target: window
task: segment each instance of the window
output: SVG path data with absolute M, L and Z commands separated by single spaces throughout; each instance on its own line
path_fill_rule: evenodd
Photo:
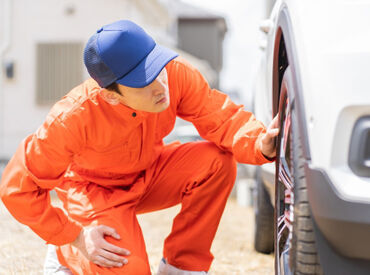
M 65 95 L 74 87 L 82 82 L 83 74 L 83 67 L 82 58 L 83 47 L 81 43 L 39 43 L 37 46 L 37 72 L 36 103 L 40 105 L 53 104 Z

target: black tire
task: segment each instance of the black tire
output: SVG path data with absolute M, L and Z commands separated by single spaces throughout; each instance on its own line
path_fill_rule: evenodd
M 307 196 L 307 186 L 304 168 L 305 160 L 303 152 L 302 137 L 300 135 L 297 114 L 297 110 L 295 102 L 291 99 L 294 94 L 292 82 L 293 82 L 292 74 L 288 66 L 283 77 L 279 103 L 280 123 L 280 131 L 277 144 L 277 151 L 275 193 L 275 257 L 276 274 L 286 274 L 319 275 L 323 274 L 319 261 L 313 228 L 312 216 L 309 203 Z M 293 211 L 293 218 L 290 216 Z M 289 194 L 293 193 L 293 198 Z
M 323 274 L 319 261 L 316 245 L 311 211 L 307 195 L 307 186 L 304 168 L 305 159 L 303 153 L 302 142 L 299 136 L 298 122 L 296 113 L 293 109 L 292 116 L 292 132 L 293 154 L 293 163 L 294 171 L 293 175 L 295 187 L 294 192 L 295 199 L 294 208 L 293 235 L 292 234 L 291 264 L 294 270 L 299 274 Z
M 254 192 L 254 210 L 255 216 L 254 239 L 254 247 L 256 251 L 265 254 L 269 254 L 273 251 L 274 247 L 274 239 L 273 235 L 274 229 L 274 211 L 273 207 L 271 203 L 270 197 L 262 181 L 260 174 L 260 170 L 257 168 Z

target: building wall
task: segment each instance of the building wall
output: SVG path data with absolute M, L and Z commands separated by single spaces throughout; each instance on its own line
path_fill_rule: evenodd
M 164 9 L 154 0 L 73 0 L 66 1 L 60 0 L 11 0 L 12 5 L 11 36 L 11 44 L 9 50 L 5 53 L 0 62 L 13 62 L 15 66 L 15 74 L 13 79 L 6 79 L 3 74 L 0 84 L 1 101 L 0 140 L 0 158 L 9 158 L 15 151 L 21 140 L 27 135 L 35 131 L 42 122 L 52 105 L 36 105 L 36 59 L 37 43 L 46 43 L 69 42 L 85 44 L 90 35 L 103 25 L 121 19 L 130 19 L 135 21 L 155 37 L 160 36 L 162 40 L 171 41 L 166 32 L 171 24 L 171 20 Z M 87 71 L 83 68 L 83 79 L 88 78 Z M 0 26 L 0 37 L 4 36 L 4 30 Z M 83 67 L 83 61 L 79 60 L 79 65 Z
M 217 20 L 183 20 L 179 19 L 178 24 L 178 44 L 179 48 L 199 58 L 206 60 L 217 73 L 218 75 L 221 70 L 223 62 L 223 43 L 224 33 L 217 24 Z M 217 76 L 217 80 L 214 88 L 219 88 L 219 76 Z

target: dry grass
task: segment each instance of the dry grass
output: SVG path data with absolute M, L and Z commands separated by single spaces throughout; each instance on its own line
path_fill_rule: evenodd
M 253 210 L 249 208 L 245 208 L 237 205 L 234 199 L 230 199 L 227 206 L 212 248 L 215 259 L 211 268 L 212 275 L 239 274 L 273 274 L 273 257 L 270 255 L 264 255 L 256 253 L 253 249 Z M 39 238 L 27 227 L 16 222 L 10 215 L 0 202 L 0 274 L 8 275 L 15 274 L 27 275 L 36 274 L 42 274 L 42 267 L 46 249 L 44 242 Z M 171 227 L 171 221 L 178 211 L 178 206 L 173 208 L 139 216 L 139 220 L 143 230 L 152 271 L 155 272 L 162 256 L 162 248 L 163 240 L 170 231 Z

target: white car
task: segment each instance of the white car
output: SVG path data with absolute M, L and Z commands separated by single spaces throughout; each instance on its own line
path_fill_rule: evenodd
M 269 19 L 263 22 L 261 29 L 265 32 L 266 40 L 261 46 L 264 52 L 254 94 L 254 114 L 267 125 L 276 114 L 280 114 L 280 132 L 277 142 L 277 164 L 267 164 L 256 170 L 255 212 L 256 216 L 255 247 L 257 251 L 268 253 L 275 251 L 275 274 L 370 274 L 370 0 L 277 0 Z

